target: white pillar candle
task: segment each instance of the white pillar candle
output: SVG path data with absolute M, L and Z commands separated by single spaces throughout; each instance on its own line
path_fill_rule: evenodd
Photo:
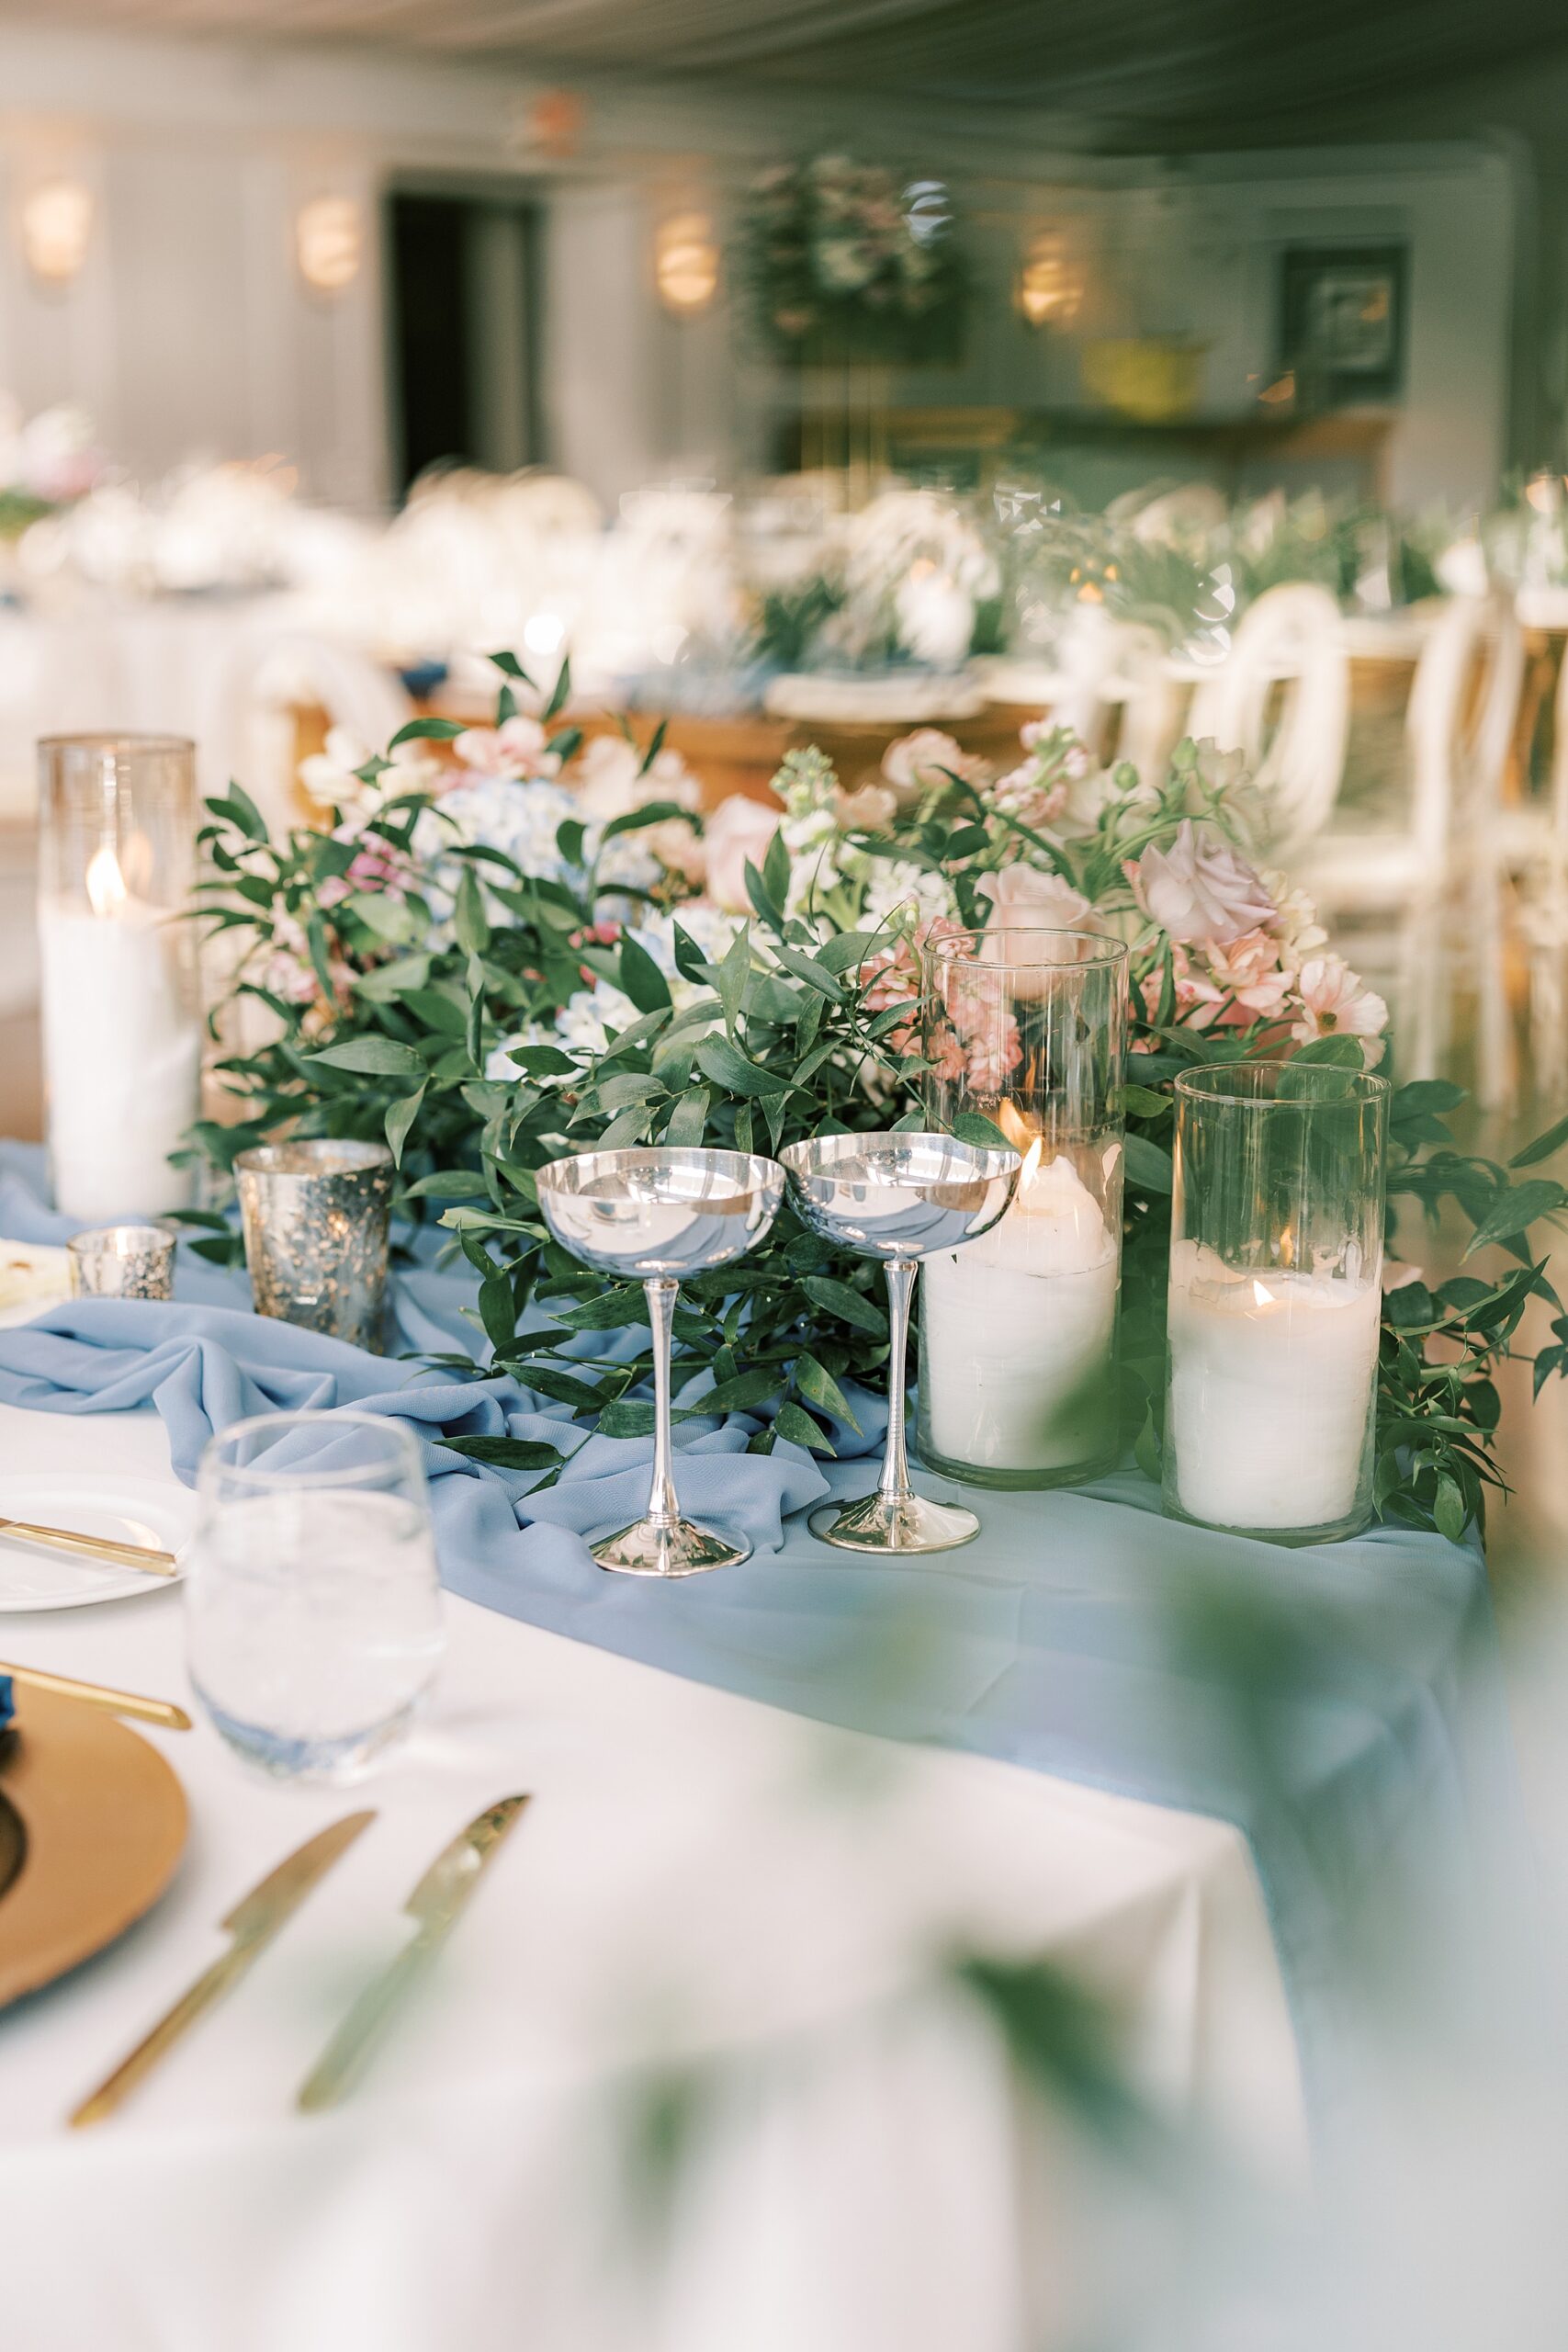
M 1168 1306 L 1171 1376 L 1166 1444 L 1173 1451 L 1179 1507 L 1197 1521 L 1235 1529 L 1305 1530 L 1334 1525 L 1356 1512 L 1374 1388 L 1381 1317 L 1381 1287 L 1376 1278 L 1350 1280 L 1303 1270 L 1236 1271 L 1208 1248 L 1185 1239 L 1173 1248 Z
M 1102 1211 L 1069 1159 L 1060 1155 L 1043 1166 L 1037 1143 L 1027 1155 L 1015 1202 L 996 1227 L 972 1242 L 925 1260 L 922 1271 L 924 1426 L 931 1451 L 950 1461 L 1000 1472 L 1070 1470 L 1100 1452 L 1112 1351 L 1118 1283 L 1118 1252 Z
M 166 910 L 129 893 L 113 850 L 106 845 L 93 858 L 87 871 L 88 903 L 61 896 L 41 899 L 39 910 L 45 1074 L 51 1159 L 57 1207 L 87 1220 L 157 1213 L 188 1203 L 189 1175 L 167 1163 L 198 1109 L 201 1027 L 185 986 L 185 946 Z

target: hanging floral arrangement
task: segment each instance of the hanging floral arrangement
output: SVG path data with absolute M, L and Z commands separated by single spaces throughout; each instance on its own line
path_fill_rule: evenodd
M 750 288 L 758 329 L 775 353 L 794 364 L 909 364 L 954 359 L 961 349 L 969 283 L 946 187 L 932 179 L 909 180 L 889 169 L 831 154 L 771 167 L 753 183 L 742 231 L 741 275 Z

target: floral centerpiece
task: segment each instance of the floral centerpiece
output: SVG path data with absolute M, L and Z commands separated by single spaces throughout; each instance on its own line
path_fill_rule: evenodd
M 445 1226 L 475 1276 L 475 1315 L 499 1367 L 611 1435 L 647 1429 L 646 1351 L 603 1356 L 604 1337 L 646 1320 L 638 1290 L 583 1273 L 550 1242 L 537 1210 L 534 1171 L 560 1152 L 646 1140 L 769 1149 L 812 1132 L 921 1124 L 922 1045 L 918 948 L 948 926 L 1008 922 L 1107 929 L 1129 943 L 1134 990 L 1127 1118 L 1122 1368 L 1125 1437 L 1148 1464 L 1159 1442 L 1173 1079 L 1192 1063 L 1290 1053 L 1359 1068 L 1383 1056 L 1386 1009 L 1334 951 L 1305 897 L 1248 852 L 1256 812 L 1237 761 L 1184 743 L 1163 778 L 1100 769 L 1064 729 L 1025 728 L 1019 762 L 999 776 L 931 729 L 892 745 L 876 777 L 848 789 L 818 752 L 790 753 L 776 781 L 781 806 L 731 799 L 703 825 L 692 780 L 660 741 L 583 742 L 558 722 L 566 686 L 543 705 L 510 654 L 493 729 L 415 720 L 380 758 L 336 739 L 306 779 L 332 805 L 328 822 L 276 844 L 241 791 L 211 803 L 205 917 L 242 940 L 233 993 L 265 1005 L 274 1035 L 220 1066 L 240 1100 L 236 1122 L 198 1127 L 194 1146 L 222 1169 L 242 1148 L 277 1131 L 387 1138 L 400 1164 L 402 1211 L 417 1227 Z M 1413 1278 L 1387 1299 L 1377 1500 L 1384 1512 L 1458 1532 L 1481 1507 L 1498 1404 L 1489 1373 L 1546 1277 L 1527 1234 L 1568 1201 L 1562 1187 L 1459 1154 L 1442 1121 L 1461 1091 L 1427 1080 L 1396 1092 L 1392 1192 L 1433 1214 L 1451 1200 L 1513 1265 L 1432 1288 Z M 886 1359 L 886 1325 L 870 1261 L 840 1260 L 784 1212 L 767 1245 L 742 1265 L 687 1285 L 676 1323 L 682 1411 L 748 1413 L 757 1451 L 784 1441 L 830 1453 Z M 550 1476 L 555 1450 L 494 1439 L 485 1458 Z M 1558 1323 L 1537 1378 L 1563 1368 L 1568 1323 Z M 220 1215 L 207 1214 L 209 1255 L 235 1252 Z
M 761 335 L 779 356 L 795 364 L 913 363 L 956 357 L 962 338 L 968 285 L 945 192 L 932 180 L 908 182 L 884 166 L 863 164 L 836 153 L 775 165 L 753 182 L 742 231 L 742 264 Z
M 14 540 L 31 526 L 86 493 L 96 478 L 101 463 L 94 447 L 92 423 L 79 408 L 61 406 L 42 411 L 25 420 L 19 404 L 8 395 L 0 395 L 0 540 Z

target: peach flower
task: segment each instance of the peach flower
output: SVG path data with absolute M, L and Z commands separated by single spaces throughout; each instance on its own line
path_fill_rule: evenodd
M 1259 876 L 1217 831 L 1201 831 L 1190 820 L 1183 820 L 1167 850 L 1151 845 L 1126 870 L 1139 905 L 1178 943 L 1201 942 L 1225 944 L 1276 919 L 1277 907 Z
M 738 795 L 726 798 L 707 820 L 705 831 L 707 896 L 725 911 L 745 915 L 752 910 L 745 882 L 745 867 L 748 862 L 760 871 L 770 844 L 781 822 L 782 811 L 777 808 Z

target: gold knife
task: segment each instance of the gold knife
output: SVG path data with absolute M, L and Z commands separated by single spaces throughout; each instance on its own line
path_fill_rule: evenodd
M 530 1800 L 525 1793 L 502 1799 L 477 1815 L 438 1856 L 407 1899 L 404 1911 L 420 1924 L 417 1934 L 381 1973 L 364 1987 L 297 2096 L 299 2108 L 310 2112 L 333 2105 L 357 2083 L 373 2047 L 397 2007 L 430 1967 L 474 1891 L 483 1871 Z
M 0 1536 L 30 1544 L 55 1548 L 123 1566 L 133 1566 L 152 1575 L 173 1577 L 178 1568 L 175 1553 L 60 1528 L 0 1517 Z
M 232 1937 L 231 1947 L 192 1985 L 69 2119 L 73 2129 L 96 2123 L 112 2112 L 186 2030 L 243 1978 L 312 1888 L 376 1816 L 373 1809 L 352 1814 L 310 1838 L 249 1892 L 220 1924 Z
M 186 1710 L 172 1702 L 0 1660 L 0 1678 L 125 1717 L 144 1721 L 173 1730 L 191 1730 L 193 1722 Z

